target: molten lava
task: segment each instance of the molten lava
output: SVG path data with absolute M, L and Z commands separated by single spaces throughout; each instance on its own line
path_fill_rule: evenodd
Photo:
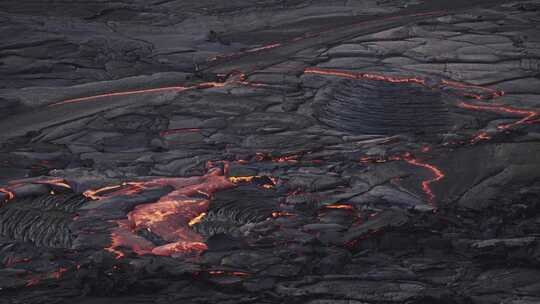
M 304 70 L 304 73 L 309 74 L 322 75 L 329 76 L 333 76 L 352 79 L 367 79 L 372 80 L 383 81 L 391 83 L 413 83 L 423 85 L 425 85 L 425 80 L 415 77 L 399 77 L 387 76 L 378 74 L 364 73 L 352 72 L 336 70 L 325 69 L 313 68 L 308 68 Z
M 414 158 L 410 153 L 405 153 L 404 160 L 409 164 L 425 168 L 431 171 L 433 178 L 422 181 L 422 188 L 427 197 L 429 204 L 433 204 L 435 199 L 435 195 L 431 188 L 431 184 L 438 181 L 442 180 L 446 175 L 437 167 L 433 165 L 426 163 L 422 162 L 419 160 Z
M 500 105 L 474 105 L 469 103 L 461 102 L 457 106 L 467 109 L 474 110 L 487 111 L 506 114 L 514 115 L 518 116 L 522 116 L 523 118 L 515 122 L 507 124 L 502 124 L 497 127 L 500 130 L 506 130 L 513 127 L 529 122 L 538 117 L 540 113 L 536 111 L 519 109 L 514 108 Z
M 354 206 L 346 204 L 338 204 L 336 205 L 328 205 L 323 207 L 326 209 L 334 209 L 351 210 L 355 210 Z
M 221 174 L 221 170 L 214 170 L 204 176 L 185 178 L 159 178 L 143 182 L 132 182 L 91 191 L 87 191 L 85 195 L 94 199 L 99 199 L 119 195 L 133 195 L 143 190 L 167 186 L 171 186 L 174 190 L 163 196 L 157 202 L 139 205 L 127 215 L 127 219 L 115 221 L 118 227 L 111 232 L 111 246 L 106 249 L 116 254 L 118 258 L 123 257 L 124 253 L 119 250 L 124 246 L 139 254 L 172 255 L 203 252 L 207 248 L 203 241 L 203 237 L 189 227 L 202 219 L 209 206 L 209 200 L 205 198 L 200 198 L 199 194 L 204 193 L 207 197 L 211 196 L 214 192 L 235 186 Z M 145 231 L 154 234 L 167 244 L 157 245 L 138 234 Z
M 11 200 L 15 198 L 15 194 L 11 191 L 5 188 L 0 188 L 0 193 L 4 193 L 5 195 L 4 202 L 10 201 Z
M 492 99 L 506 95 L 504 91 L 488 88 L 481 86 L 468 84 L 449 80 L 441 79 L 441 85 L 447 86 L 459 89 L 473 89 L 485 92 L 489 95 L 484 95 L 468 92 L 463 92 L 464 96 L 473 98 L 478 100 L 485 99 Z

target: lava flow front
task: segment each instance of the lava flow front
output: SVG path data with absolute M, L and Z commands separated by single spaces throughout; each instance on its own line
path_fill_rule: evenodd
M 117 186 L 112 186 L 92 191 L 84 192 L 87 197 L 99 200 L 120 195 L 135 195 L 145 190 L 171 186 L 173 190 L 155 202 L 138 205 L 135 209 L 128 213 L 127 218 L 115 221 L 118 226 L 111 234 L 112 244 L 107 250 L 116 253 L 119 258 L 124 255 L 120 248 L 128 248 L 138 254 L 175 255 L 194 253 L 199 253 L 207 248 L 201 236 L 190 228 L 194 221 L 199 220 L 203 217 L 209 206 L 209 198 L 214 192 L 235 186 L 223 176 L 219 170 L 214 170 L 204 176 L 185 178 L 158 178 L 142 182 L 132 182 Z M 159 240 L 158 244 L 144 237 L 145 234 L 151 234 L 153 240 Z M 205 197 L 201 198 L 202 193 Z

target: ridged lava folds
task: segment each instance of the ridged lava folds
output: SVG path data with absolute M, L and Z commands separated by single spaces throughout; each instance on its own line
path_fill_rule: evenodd
M 0 235 L 13 240 L 28 241 L 40 246 L 59 248 L 70 248 L 74 237 L 69 227 L 77 209 L 89 200 L 83 196 L 75 194 L 69 194 L 53 195 L 47 194 L 37 197 L 31 197 L 15 200 L 6 204 L 0 210 Z
M 449 129 L 450 125 L 448 111 L 444 103 L 440 92 L 417 84 L 403 83 L 392 83 L 375 80 L 350 80 L 346 79 L 338 82 L 324 93 L 323 100 L 317 104 L 317 116 L 320 121 L 336 129 L 357 134 L 387 134 L 410 133 L 442 133 Z

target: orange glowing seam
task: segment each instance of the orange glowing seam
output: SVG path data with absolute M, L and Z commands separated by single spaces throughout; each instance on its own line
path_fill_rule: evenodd
M 223 59 L 230 59 L 240 57 L 247 54 L 257 53 L 258 52 L 275 48 L 279 47 L 283 44 L 281 43 L 272 43 L 274 44 L 270 44 L 259 47 L 254 48 L 243 51 L 238 52 L 224 55 L 218 55 L 210 58 L 206 61 L 210 62 Z
M 205 212 L 203 212 L 196 217 L 189 221 L 188 226 L 193 226 L 201 222 L 204 217 L 205 217 L 207 213 Z
M 97 95 L 90 96 L 70 99 L 65 100 L 54 103 L 48 106 L 56 106 L 65 104 L 76 103 L 84 101 L 103 98 L 120 96 L 124 96 L 140 94 L 161 92 L 170 91 L 176 91 L 180 92 L 194 87 L 172 86 L 168 86 L 170 87 L 166 87 L 147 89 L 143 89 L 117 92 L 105 93 Z
M 149 187 L 142 182 L 124 182 L 123 184 L 103 187 L 95 190 L 88 190 L 82 193 L 86 197 L 95 200 L 106 198 L 113 195 L 129 195 L 138 193 Z M 111 193 L 105 193 L 103 192 L 110 192 Z
M 295 214 L 294 213 L 279 211 L 277 212 L 272 212 L 272 217 L 275 218 L 289 216 L 295 216 Z
M 480 141 L 487 140 L 488 140 L 492 138 L 487 132 L 480 132 L 471 139 L 470 140 L 469 142 L 472 144 L 473 144 Z
M 433 204 L 435 199 L 435 195 L 431 188 L 431 184 L 439 181 L 443 179 L 445 175 L 440 169 L 433 165 L 419 161 L 420 160 L 413 158 L 408 152 L 403 159 L 409 164 L 425 168 L 431 171 L 434 177 L 426 180 L 422 181 L 422 188 L 427 197 L 429 204 Z
M 52 185 L 69 189 L 71 189 L 71 187 L 65 180 L 61 179 L 53 179 L 49 180 L 41 180 L 30 182 L 36 184 L 41 184 Z
M 446 85 L 452 87 L 462 89 L 470 88 L 477 89 L 483 91 L 485 91 L 489 93 L 489 98 L 495 98 L 500 97 L 505 95 L 505 92 L 501 90 L 492 89 L 477 85 L 467 84 L 459 82 L 444 79 L 440 81 L 442 85 Z M 465 96 L 471 97 L 480 100 L 480 99 L 484 99 L 481 95 L 470 93 L 464 93 Z
M 228 180 L 233 183 L 242 183 L 240 182 L 248 183 L 253 181 L 253 179 L 262 177 L 260 176 L 239 176 L 235 177 L 228 177 Z
M 518 109 L 510 107 L 499 105 L 474 105 L 469 103 L 461 102 L 457 106 L 467 109 L 474 110 L 493 111 L 491 112 L 510 114 L 512 115 L 523 116 L 523 118 L 515 122 L 507 124 L 502 124 L 496 127 L 500 130 L 505 130 L 527 122 L 531 121 L 539 115 L 539 112 L 528 110 Z
M 422 85 L 425 85 L 425 80 L 420 78 L 412 77 L 400 77 L 386 76 L 378 74 L 366 73 L 351 72 L 336 70 L 327 69 L 311 68 L 306 68 L 303 73 L 310 74 L 321 75 L 342 77 L 352 79 L 368 79 L 372 80 L 383 81 L 393 83 L 414 83 Z
M 337 205 L 328 205 L 323 207 L 326 209 L 339 209 L 352 210 L 356 209 L 351 205 L 345 204 L 339 204 Z
M 249 274 L 250 273 L 235 271 L 231 272 L 227 271 L 208 271 L 208 274 L 216 276 L 222 276 L 226 275 L 237 276 L 248 276 Z
M 186 87 L 182 86 L 173 86 L 145 89 L 130 90 L 126 91 L 105 93 L 96 95 L 89 96 L 70 99 L 64 100 L 49 104 L 48 107 L 58 106 L 60 105 L 76 103 L 86 101 L 104 98 L 111 97 L 125 96 L 143 94 L 165 92 L 169 91 L 178 92 L 183 92 L 189 90 L 205 89 L 216 88 L 222 88 L 230 84 L 237 84 L 250 86 L 254 87 L 258 87 L 265 86 L 265 84 L 257 83 L 252 83 L 247 81 L 243 81 L 248 78 L 245 75 L 240 77 L 242 80 L 233 80 L 222 82 L 208 82 L 202 83 L 195 85 Z

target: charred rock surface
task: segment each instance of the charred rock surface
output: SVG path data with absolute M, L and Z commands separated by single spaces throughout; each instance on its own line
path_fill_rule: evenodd
M 129 1 L 31 2 L 6 0 L 0 4 L 0 287 L 0 303 L 200 303 L 525 304 L 540 303 L 540 110 L 538 1 Z

